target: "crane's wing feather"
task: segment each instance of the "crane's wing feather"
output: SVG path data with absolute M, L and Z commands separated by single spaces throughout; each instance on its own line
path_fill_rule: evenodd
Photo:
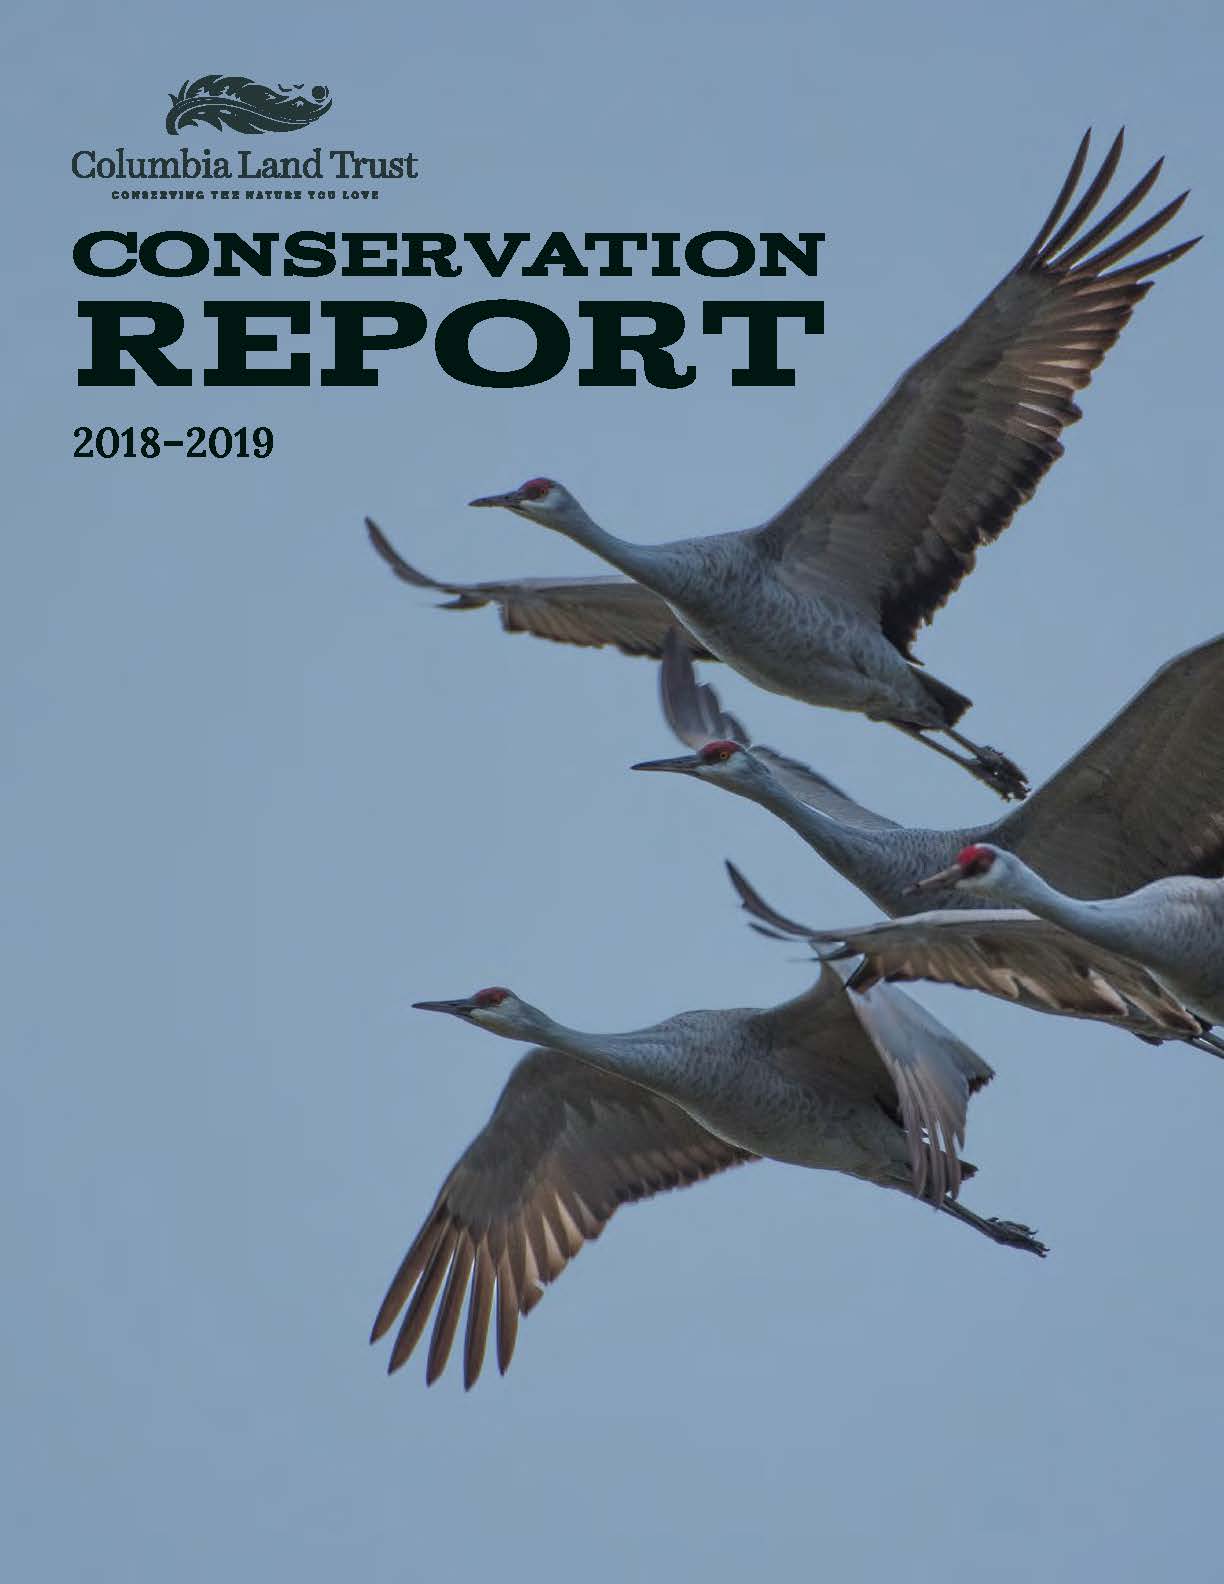
M 659 658 L 667 633 L 678 627 L 684 640 L 701 659 L 716 659 L 679 622 L 662 598 L 630 579 L 617 576 L 586 578 L 536 578 L 467 584 L 440 582 L 414 568 L 393 547 L 375 523 L 367 517 L 366 526 L 372 546 L 402 582 L 454 596 L 442 608 L 466 610 L 497 604 L 504 629 L 579 646 L 613 645 L 627 655 Z
M 888 985 L 878 984 L 863 993 L 847 988 L 842 975 L 823 963 L 820 978 L 811 991 L 761 1017 L 783 1036 L 779 1059 L 802 1073 L 810 1062 L 813 1083 L 853 1099 L 875 1099 L 900 1122 L 908 1138 L 913 1192 L 938 1204 L 958 1193 L 964 1171 L 958 1151 L 963 1142 L 969 1097 L 993 1077 L 993 1071 L 980 1057 L 912 999 Z
M 1061 1015 L 1115 1023 L 1150 1039 L 1186 1038 L 1199 1034 L 1202 1023 L 1159 985 L 1144 968 L 1022 910 L 935 911 L 848 931 L 814 931 L 808 939 L 819 950 L 838 945 L 837 955 L 863 956 L 866 964 L 855 977 L 856 986 L 880 980 L 946 982 Z
M 1223 635 L 1183 653 L 1163 666 L 1139 694 L 1016 812 L 994 826 L 990 839 L 1014 852 L 1059 889 L 1081 898 L 1116 897 L 1166 875 L 1191 874 L 1216 878 L 1224 876 L 1224 639 Z
M 665 639 L 659 676 L 661 710 L 669 726 L 680 741 L 697 752 L 710 741 L 727 740 L 749 747 L 750 735 L 738 718 L 723 709 L 715 688 L 697 680 L 691 652 L 677 633 Z M 837 821 L 863 829 L 897 829 L 896 823 L 865 808 L 810 767 L 767 746 L 751 744 L 751 752 L 767 766 L 776 779 L 794 795 Z
M 375 1320 L 371 1341 L 385 1334 L 407 1304 L 388 1367 L 394 1371 L 410 1356 L 438 1305 L 427 1361 L 427 1381 L 432 1384 L 446 1366 L 465 1296 L 470 1291 L 464 1349 L 464 1385 L 470 1388 L 479 1375 L 495 1310 L 498 1365 L 504 1374 L 514 1351 L 519 1315 L 527 1314 L 584 1243 L 597 1237 L 619 1205 L 696 1181 L 755 1157 L 709 1134 L 677 1107 L 626 1080 L 598 1072 L 555 1050 L 533 1049 L 514 1069 L 489 1120 L 455 1165 L 393 1279 Z
M 796 939 L 809 942 L 815 933 L 813 928 L 783 915 L 766 902 L 736 866 L 729 861 L 725 861 L 725 868 L 742 905 L 752 921 L 752 927 L 760 933 L 779 940 Z
M 695 752 L 711 741 L 731 741 L 747 747 L 750 741 L 748 732 L 737 717 L 722 709 L 719 696 L 711 685 L 698 683 L 690 648 L 674 629 L 666 637 L 663 645 L 659 675 L 660 706 L 665 720 L 675 736 Z
M 1160 161 L 1097 223 L 1083 230 L 1114 174 L 1122 148 L 1121 132 L 1068 219 L 1062 221 L 1083 170 L 1089 139 L 1086 134 L 1049 218 L 1022 259 L 965 321 L 907 371 L 875 414 L 818 476 L 758 533 L 757 543 L 796 587 L 839 596 L 869 613 L 902 653 L 973 567 L 976 549 L 998 537 L 1062 451 L 1060 431 L 1081 416 L 1072 394 L 1084 387 L 1151 284 L 1149 277 L 1187 251 L 1192 241 L 1132 263 L 1120 264 L 1176 215 L 1185 193 L 1116 241 L 1107 242 L 1152 188 L 1161 167 Z
M 813 928 L 788 918 L 769 905 L 732 864 L 727 871 L 756 930 L 772 938 L 804 940 L 825 960 L 864 959 L 849 981 L 856 990 L 884 981 L 948 983 L 972 989 L 1040 1011 L 1113 1023 L 1149 1040 L 1194 1037 L 1203 1024 L 1139 965 L 1019 909 L 936 910 L 846 930 Z
M 879 984 L 862 991 L 848 990 L 855 1012 L 896 1087 L 903 1121 L 910 1142 L 911 1162 L 918 1195 L 926 1191 L 929 1174 L 929 1196 L 939 1204 L 948 1193 L 956 1197 L 962 1178 L 958 1147 L 963 1146 L 969 1097 L 993 1078 L 993 1071 L 974 1051 L 910 997 L 888 985 Z

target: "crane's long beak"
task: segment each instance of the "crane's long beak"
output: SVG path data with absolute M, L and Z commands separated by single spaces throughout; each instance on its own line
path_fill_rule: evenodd
M 913 895 L 957 884 L 963 877 L 963 871 L 959 865 L 955 864 L 948 868 L 933 874 L 903 889 L 901 895 Z
M 464 1019 L 469 1018 L 475 1004 L 470 997 L 461 999 L 414 1003 L 414 1009 L 451 1014 Z
M 668 771 L 680 773 L 694 773 L 701 768 L 703 762 L 698 754 L 635 763 L 630 768 L 636 771 Z
M 473 507 L 503 507 L 512 508 L 519 504 L 519 496 L 517 492 L 511 492 L 472 499 L 468 504 Z

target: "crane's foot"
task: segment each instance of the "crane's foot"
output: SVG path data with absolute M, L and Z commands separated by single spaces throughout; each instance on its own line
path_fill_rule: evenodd
M 965 762 L 972 773 L 1006 800 L 1025 798 L 1030 790 L 1026 775 L 1011 759 L 990 745 L 976 745 L 951 728 L 945 728 L 949 737 L 973 754 L 973 760 Z
M 929 729 L 892 719 L 889 723 L 966 770 L 1005 800 L 1025 798 L 1029 791 L 1027 779 L 1018 766 L 999 751 L 989 746 L 977 746 L 951 728 L 938 728 L 970 751 L 973 757 L 963 757 L 929 734 Z
M 967 763 L 971 773 L 1005 801 L 1022 800 L 1028 795 L 1029 786 L 1021 773 L 1001 770 L 987 761 L 972 761 Z
M 1198 1036 L 1193 1038 L 1188 1042 L 1199 1048 L 1210 1052 L 1218 1057 L 1224 1057 L 1224 1038 L 1205 1028 Z
M 1004 1246 L 1022 1249 L 1044 1258 L 1048 1251 L 1046 1246 L 1037 1239 L 1032 1229 L 1020 1223 L 997 1218 L 982 1218 L 949 1196 L 939 1207 L 944 1212 Z
M 1044 1258 L 1048 1251 L 1047 1247 L 1037 1239 L 1032 1229 L 1022 1224 L 996 1218 L 987 1218 L 985 1225 L 988 1229 L 987 1235 L 1004 1246 L 1022 1248 Z

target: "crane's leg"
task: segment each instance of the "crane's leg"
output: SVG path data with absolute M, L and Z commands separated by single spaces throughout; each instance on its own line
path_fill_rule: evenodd
M 1009 758 L 1000 751 L 988 745 L 976 745 L 952 727 L 945 727 L 944 731 L 953 741 L 973 754 L 977 763 L 994 776 L 994 780 L 990 782 L 1002 796 L 1023 799 L 1030 790 L 1025 773 Z
M 994 1218 L 981 1218 L 954 1199 L 947 1197 L 939 1207 L 944 1212 L 979 1231 L 996 1242 L 1006 1246 L 1020 1248 L 1044 1257 L 1047 1252 L 1046 1246 L 1036 1239 L 1032 1229 L 1018 1223 Z
M 1208 1030 L 1204 1030 L 1199 1036 L 1193 1038 L 1188 1042 L 1198 1048 L 1209 1051 L 1219 1057 L 1224 1057 L 1224 1038 Z
M 967 758 L 956 753 L 928 733 L 928 729 L 919 727 L 906 722 L 894 720 L 887 722 L 964 769 L 1006 800 L 1023 798 L 1030 791 L 1024 774 L 1015 764 L 993 748 L 976 746 L 951 728 L 938 728 L 972 751 L 975 757 Z

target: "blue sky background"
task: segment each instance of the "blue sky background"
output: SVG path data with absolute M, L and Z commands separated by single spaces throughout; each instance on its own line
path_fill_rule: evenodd
M 489 612 L 455 618 L 393 582 L 363 541 L 367 512 L 423 567 L 447 577 L 600 570 L 572 544 L 464 502 L 542 472 L 562 478 L 609 527 L 646 540 L 752 524 L 772 512 L 839 447 L 911 359 L 958 321 L 1026 247 L 1086 127 L 1129 126 L 1124 178 L 1167 155 L 1161 195 L 1195 189 L 1169 240 L 1206 231 L 1205 244 L 1161 279 L 1088 393 L 1066 457 L 919 646 L 933 671 L 976 698 L 969 726 L 1044 779 L 1171 655 L 1221 629 L 1218 10 L 1207 5 L 694 6 L 238 7 L 179 11 L 138 0 L 123 13 L 19 4 L 7 13 L 10 522 L 0 639 L 11 762 L 4 793 L 9 1037 L 0 1082 L 6 1264 L 3 1523 L 16 1576 L 52 1579 L 389 1579 L 705 1577 L 821 1572 L 846 1583 L 967 1568 L 990 1580 L 1208 1578 L 1218 1568 L 1217 1463 L 1223 1392 L 1218 1150 L 1224 1074 L 1209 1058 L 943 991 L 924 997 L 999 1070 L 970 1117 L 971 1205 L 1035 1224 L 1053 1250 L 1038 1264 L 864 1184 L 765 1164 L 622 1213 L 524 1324 L 513 1370 L 464 1396 L 454 1373 L 427 1394 L 419 1359 L 391 1381 L 364 1339 L 384 1287 L 451 1162 L 487 1117 L 515 1051 L 408 1005 L 506 982 L 568 1023 L 627 1028 L 690 1006 L 775 1002 L 802 988 L 805 965 L 744 929 L 720 869 L 731 855 L 780 907 L 833 924 L 869 919 L 872 909 L 764 812 L 696 785 L 629 776 L 631 761 L 668 752 L 650 665 L 502 636 Z M 825 230 L 820 281 L 509 281 L 569 321 L 577 350 L 565 374 L 531 391 L 482 391 L 449 381 L 426 346 L 383 356 L 375 391 L 77 390 L 83 295 L 162 295 L 188 312 L 192 366 L 205 363 L 204 296 L 404 296 L 438 317 L 497 288 L 472 273 L 453 281 L 85 283 L 69 262 L 73 239 L 119 218 L 108 188 L 67 174 L 75 148 L 161 152 L 167 91 L 207 70 L 328 82 L 336 99 L 318 142 L 419 156 L 422 176 L 369 207 L 335 206 L 336 230 Z M 793 339 L 793 390 L 732 389 L 732 345 L 689 334 L 700 377 L 683 391 L 579 389 L 579 297 L 622 292 L 676 301 L 697 325 L 703 296 L 822 296 L 827 334 Z M 894 818 L 949 826 L 995 814 L 992 795 L 891 732 L 716 680 L 759 737 L 800 755 Z M 75 425 L 272 424 L 269 462 L 73 461 Z M 303 205 L 146 205 L 123 211 L 128 225 L 297 229 Z

